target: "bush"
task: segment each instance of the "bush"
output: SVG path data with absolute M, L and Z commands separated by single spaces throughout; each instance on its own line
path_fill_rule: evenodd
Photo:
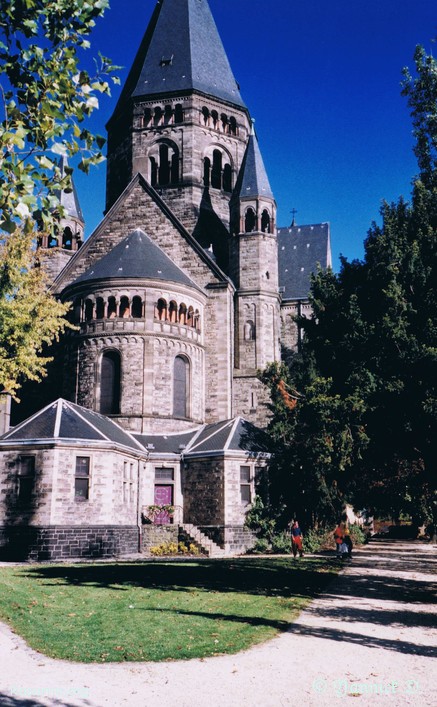
M 324 529 L 310 529 L 304 534 L 303 548 L 306 553 L 313 553 L 323 549 L 330 549 L 334 547 L 333 531 Z
M 285 532 L 275 535 L 272 541 L 272 552 L 276 554 L 289 554 L 291 551 L 291 538 L 289 533 Z
M 352 541 L 354 545 L 360 545 L 366 543 L 366 537 L 364 532 L 363 532 L 362 528 L 357 525 L 351 525 L 349 528 Z
M 269 552 L 270 552 L 271 548 L 269 541 L 265 538 L 261 538 L 257 539 L 253 548 L 251 551 L 252 552 L 256 554 L 265 554 Z
M 182 554 L 185 555 L 198 555 L 199 551 L 198 547 L 193 543 L 191 543 L 187 546 L 185 543 L 181 542 L 178 543 L 169 541 L 161 544 L 157 546 L 152 546 L 149 550 L 151 555 L 156 556 L 165 556 Z

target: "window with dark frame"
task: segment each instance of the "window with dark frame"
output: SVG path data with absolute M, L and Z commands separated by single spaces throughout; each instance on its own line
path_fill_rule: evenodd
M 240 466 L 240 493 L 241 501 L 244 505 L 248 505 L 252 502 L 251 481 L 251 466 Z
M 19 461 L 18 486 L 18 500 L 23 503 L 28 503 L 31 499 L 35 481 L 35 456 L 22 456 Z
M 75 476 L 75 500 L 80 502 L 89 500 L 90 474 L 90 457 L 76 457 Z
M 158 467 L 155 470 L 155 481 L 174 481 L 174 468 Z

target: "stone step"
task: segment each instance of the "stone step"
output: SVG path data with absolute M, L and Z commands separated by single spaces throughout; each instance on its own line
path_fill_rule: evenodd
M 191 540 L 199 549 L 202 552 L 210 557 L 224 557 L 226 554 L 225 550 L 218 545 L 207 536 L 206 534 L 202 533 L 198 527 L 192 524 L 183 524 L 179 526 L 181 534 L 184 534 L 188 536 L 189 541 Z

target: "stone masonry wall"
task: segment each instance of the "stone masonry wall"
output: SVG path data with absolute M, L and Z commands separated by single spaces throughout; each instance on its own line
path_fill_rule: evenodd
M 53 560 L 62 560 L 80 558 L 95 558 L 121 556 L 128 554 L 136 554 L 139 550 L 139 531 L 137 526 L 57 526 L 45 527 L 25 526 L 23 527 L 0 527 L 0 556 L 9 560 L 23 560 L 27 559 L 36 561 Z

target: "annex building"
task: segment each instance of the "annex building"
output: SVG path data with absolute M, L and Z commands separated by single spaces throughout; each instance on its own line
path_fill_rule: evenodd
M 268 463 L 268 451 L 262 430 L 267 421 L 266 394 L 256 372 L 295 349 L 299 338 L 293 316 L 306 311 L 310 272 L 331 265 L 329 224 L 277 227 L 276 204 L 247 107 L 232 72 L 206 0 L 159 0 L 109 123 L 105 217 L 91 236 L 84 240 L 84 223 L 76 191 L 61 195 L 69 216 L 58 239 L 40 241 L 48 253 L 55 295 L 72 303 L 71 318 L 77 329 L 67 331 L 48 378 L 37 395 L 40 409 L 12 426 L 0 439 L 0 545 L 8 555 L 44 559 L 136 553 L 164 533 L 195 539 L 210 554 L 243 552 L 253 542 L 243 520 Z

